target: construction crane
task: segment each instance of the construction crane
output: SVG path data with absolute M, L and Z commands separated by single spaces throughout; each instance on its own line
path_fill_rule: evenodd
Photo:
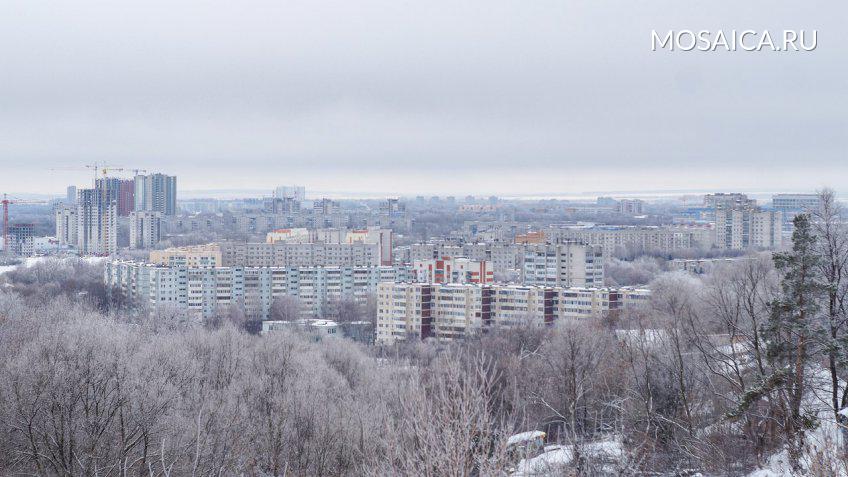
M 125 169 L 120 166 L 115 166 L 107 164 L 100 164 L 96 163 L 85 165 L 86 168 L 93 170 L 95 183 L 96 184 L 98 173 L 101 173 L 104 178 L 107 176 L 110 171 L 125 171 Z
M 10 249 L 9 248 L 8 232 L 9 224 L 8 208 L 10 204 L 47 204 L 46 201 L 11 199 L 10 200 L 4 192 L 2 201 L 3 211 L 3 247 L 4 253 L 8 254 Z

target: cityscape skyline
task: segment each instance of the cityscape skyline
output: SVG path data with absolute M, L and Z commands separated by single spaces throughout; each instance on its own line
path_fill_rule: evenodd
M 412 198 L 419 196 L 463 197 L 470 195 L 477 197 L 493 196 L 513 200 L 593 200 L 600 196 L 639 197 L 651 200 L 679 197 L 686 195 L 702 195 L 715 192 L 742 192 L 763 199 L 779 193 L 810 193 L 826 189 L 833 189 L 839 198 L 844 197 L 840 192 L 848 187 L 839 187 L 831 177 L 806 186 L 790 187 L 756 184 L 749 186 L 732 186 L 726 181 L 714 187 L 706 186 L 681 187 L 686 181 L 664 187 L 628 187 L 619 189 L 611 188 L 587 187 L 598 183 L 550 189 L 536 188 L 526 191 L 510 188 L 506 194 L 500 189 L 478 189 L 467 187 L 424 189 L 418 190 L 399 187 L 390 191 L 384 183 L 376 184 L 376 188 L 354 188 L 338 189 L 315 187 L 312 182 L 268 179 L 269 187 L 248 187 L 194 188 L 185 176 L 181 176 L 180 199 L 238 199 L 250 197 L 272 197 L 276 188 L 282 183 L 302 184 L 306 187 L 307 199 L 326 197 L 336 199 L 380 199 L 388 197 L 401 197 Z M 68 174 L 65 170 L 55 179 L 59 186 L 39 188 L 39 184 L 17 191 L 14 185 L 2 190 L 11 197 L 48 199 L 64 197 L 68 186 L 83 188 L 93 187 L 92 173 Z M 108 177 L 132 180 L 132 175 L 109 174 Z M 68 180 L 78 176 L 80 180 Z
M 240 0 L 87 0 L 44 2 L 5 0 L 0 24 L 0 475 L 66 476 L 465 476 L 848 477 L 848 64 L 846 56 L 848 2 L 747 0 L 611 2 L 564 0 Z

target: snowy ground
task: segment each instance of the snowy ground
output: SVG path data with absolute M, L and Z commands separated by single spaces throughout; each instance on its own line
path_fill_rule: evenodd
M 818 428 L 806 434 L 806 449 L 801 462 L 804 471 L 801 475 L 837 477 L 848 477 L 848 462 L 841 460 L 840 455 L 844 438 L 830 407 L 828 391 L 829 377 L 826 371 L 820 368 L 814 372 L 814 388 L 805 399 L 805 408 L 816 413 L 820 424 Z M 512 477 L 543 477 L 561 475 L 565 467 L 573 462 L 572 446 L 548 446 L 543 454 L 533 458 L 520 461 Z M 620 441 L 611 439 L 583 445 L 582 452 L 606 463 L 611 475 L 616 475 L 616 463 L 622 464 L 627 455 Z M 799 474 L 793 474 L 789 465 L 787 452 L 784 450 L 771 456 L 762 468 L 751 473 L 746 477 L 793 477 Z M 841 411 L 848 416 L 848 408 Z
M 18 265 L 2 265 L 4 266 L 0 266 L 0 275 L 2 275 L 13 270 L 18 267 L 16 266 Z
M 806 437 L 807 448 L 802 458 L 801 464 L 803 468 L 809 475 L 841 477 L 848 477 L 848 463 L 839 460 L 839 451 L 842 447 L 843 437 L 828 401 L 827 388 L 829 377 L 825 370 L 819 369 L 815 374 L 817 383 L 814 390 L 805 399 L 805 407 L 815 411 L 821 423 L 818 428 L 808 433 Z M 794 475 L 789 467 L 787 450 L 770 456 L 765 467 L 752 472 L 748 477 L 790 477 Z
M 78 259 L 78 257 L 63 257 L 43 256 L 39 257 L 27 257 L 21 265 L 4 265 L 0 266 L 0 275 L 10 272 L 19 266 L 31 267 L 35 264 L 45 260 L 52 259 L 63 260 Z M 85 257 L 84 260 L 90 263 L 95 264 L 106 260 L 106 257 Z
M 562 475 L 562 470 L 573 461 L 573 446 L 563 446 L 555 445 L 546 447 L 546 452 L 536 457 L 520 461 L 512 477 L 536 477 Z M 580 451 L 599 459 L 611 462 L 620 461 L 624 454 L 624 450 L 620 441 L 613 439 L 583 444 Z

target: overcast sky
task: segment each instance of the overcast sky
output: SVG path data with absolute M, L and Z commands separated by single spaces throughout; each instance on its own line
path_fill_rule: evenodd
M 312 190 L 401 193 L 551 194 L 601 190 L 683 189 L 806 190 L 828 185 L 848 191 L 848 32 L 848 4 L 844 1 L 721 0 L 703 1 L 392 0 L 66 1 L 4 0 L 0 12 L 0 192 L 61 192 L 68 183 L 86 184 L 91 178 L 82 165 L 97 161 L 176 174 L 182 189 L 269 189 L 278 184 L 299 183 Z M 651 52 L 651 29 L 818 30 L 818 49 L 813 52 Z

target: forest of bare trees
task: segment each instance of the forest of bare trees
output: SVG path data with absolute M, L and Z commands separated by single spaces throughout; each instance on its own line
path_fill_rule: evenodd
M 675 271 L 658 273 L 651 282 L 651 303 L 619 315 L 558 323 L 547 328 L 524 326 L 488 332 L 459 343 L 410 342 L 387 349 L 337 338 L 319 340 L 293 331 L 254 336 L 239 329 L 236 319 L 207 324 L 129 314 L 110 299 L 110 293 L 85 284 L 85 265 L 72 272 L 34 268 L 8 277 L 0 295 L 0 474 L 73 475 L 413 475 L 436 476 L 515 475 L 746 475 L 759 468 L 780 469 L 779 475 L 844 476 L 848 365 L 845 299 L 848 288 L 848 238 L 832 195 L 825 193 L 823 210 L 796 218 L 791 250 L 730 262 L 701 277 Z M 524 459 L 508 451 L 508 437 L 530 429 L 544 431 L 560 459 Z M 337 315 L 354 320 L 371 313 L 342 300 L 331 307 Z M 273 313 L 280 318 L 296 316 L 298 305 L 294 300 L 279 300 Z

